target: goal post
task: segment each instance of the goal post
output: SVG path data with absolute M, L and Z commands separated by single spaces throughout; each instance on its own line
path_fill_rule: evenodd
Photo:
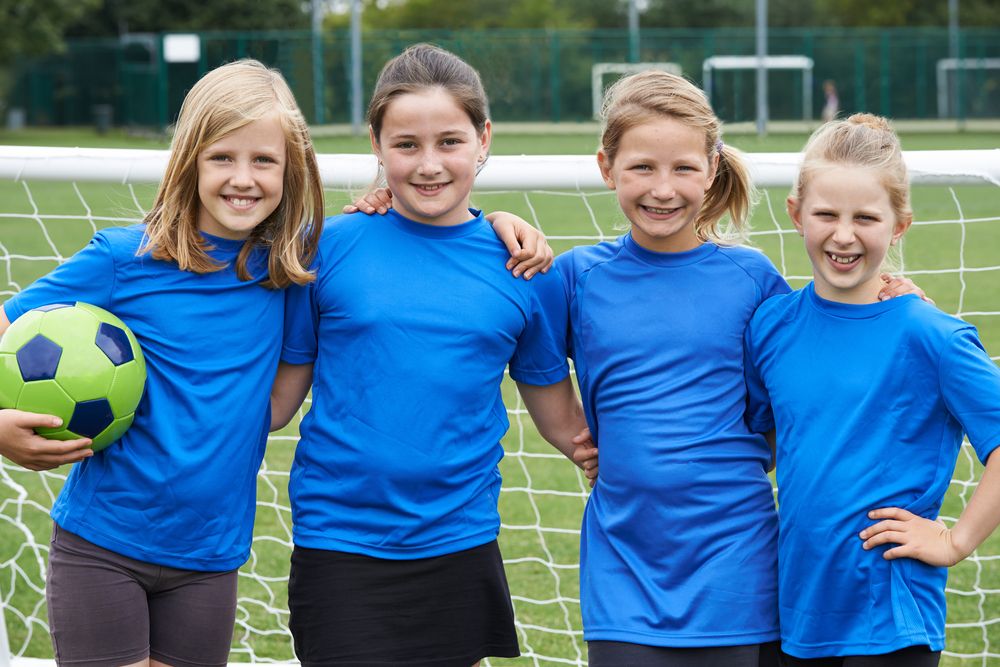
M 812 120 L 812 104 L 813 70 L 814 64 L 812 58 L 800 55 L 772 55 L 761 58 L 754 56 L 712 56 L 703 60 L 703 88 L 711 104 L 713 84 L 713 73 L 717 71 L 750 70 L 757 70 L 763 60 L 763 67 L 768 70 L 797 70 L 802 72 L 802 104 L 804 120 Z
M 957 94 L 957 77 L 955 86 L 949 85 L 949 74 L 954 73 L 960 76 L 965 71 L 988 70 L 1000 70 L 1000 58 L 947 58 L 936 61 L 936 81 L 938 117 L 943 119 L 954 115 L 955 101 Z
M 592 115 L 595 120 L 600 118 L 605 88 L 604 83 L 605 76 L 609 74 L 615 74 L 619 76 L 650 70 L 660 70 L 680 76 L 683 68 L 677 63 L 668 62 L 621 63 L 612 62 L 603 62 L 592 65 Z
M 586 478 L 538 435 L 511 382 L 505 380 L 503 390 L 511 427 L 503 442 L 500 544 L 509 581 L 523 659 L 484 661 L 484 667 L 585 667 L 586 650 L 582 637 L 578 585 L 580 520 L 589 492 Z M 83 247 L 98 227 L 138 223 L 150 203 L 169 156 L 166 150 L 0 147 L 0 304 Z M 902 247 L 903 271 L 926 289 L 942 309 L 974 323 L 995 361 L 1000 356 L 1000 150 L 904 151 L 914 189 L 915 222 Z M 616 237 L 626 226 L 613 193 L 604 186 L 593 154 L 581 155 L 491 156 L 478 179 L 473 204 L 488 210 L 510 210 L 544 231 L 555 251 Z M 232 663 L 295 664 L 288 628 L 287 582 L 291 524 L 287 487 L 297 434 L 296 424 L 271 436 L 258 478 L 257 519 L 251 556 L 239 575 L 239 606 L 231 656 Z M 67 468 L 37 474 L 0 459 L 0 605 L 14 667 L 52 665 L 44 598 L 44 575 L 51 524 L 47 514 L 65 479 Z M 971 557 L 951 571 L 948 584 L 948 640 L 943 667 L 981 667 L 1000 654 L 1000 535 L 992 537 Z M 783 210 L 799 161 L 799 153 L 746 154 L 754 181 L 762 189 L 748 242 L 764 251 L 795 288 L 809 280 L 810 266 L 802 244 Z M 319 155 L 329 215 L 373 182 L 378 165 L 371 155 Z M 979 479 L 981 469 L 967 445 L 960 455 L 941 517 L 950 525 L 959 517 Z
M 100 182 L 114 184 L 156 184 L 165 172 L 169 150 L 82 148 L 59 148 L 24 146 L 0 146 L 0 181 Z M 541 155 L 491 156 L 475 181 L 477 191 L 508 189 L 602 190 L 606 187 L 593 154 L 580 155 Z M 1000 149 L 903 151 L 912 184 L 974 185 L 1000 184 Z M 355 190 L 370 186 L 377 174 L 377 160 L 372 154 L 320 154 L 318 159 L 323 187 L 338 190 Z M 791 186 L 802 154 L 786 153 L 744 153 L 755 185 L 762 187 Z

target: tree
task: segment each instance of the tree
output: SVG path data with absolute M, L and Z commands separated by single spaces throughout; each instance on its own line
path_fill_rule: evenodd
M 301 0 L 268 0 L 264 2 L 248 2 L 244 0 L 114 0 L 88 0 L 94 7 L 70 26 L 68 35 L 81 37 L 114 36 L 129 32 L 200 31 L 211 30 L 243 31 L 254 30 L 309 29 L 311 16 L 307 13 L 308 5 Z
M 15 57 L 26 55 L 38 55 L 60 50 L 64 46 L 63 36 L 67 26 L 77 20 L 80 16 L 96 7 L 101 0 L 0 0 L 0 65 L 11 63 Z

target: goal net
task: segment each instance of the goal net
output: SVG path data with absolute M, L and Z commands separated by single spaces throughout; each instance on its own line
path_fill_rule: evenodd
M 503 387 L 512 427 L 504 441 L 501 544 L 513 596 L 522 656 L 515 660 L 492 660 L 484 664 L 550 666 L 587 664 L 580 619 L 578 584 L 579 525 L 589 489 L 581 473 L 538 436 L 510 381 Z M 166 151 L 0 148 L 0 303 L 81 249 L 97 228 L 135 223 L 150 204 L 166 161 Z M 1000 150 L 913 152 L 905 154 L 914 180 L 915 223 L 903 246 L 903 271 L 925 289 L 942 309 L 974 323 L 995 360 L 1000 360 Z M 601 180 L 593 156 L 493 156 L 479 179 L 474 203 L 485 210 L 512 210 L 542 229 L 557 252 L 617 236 L 625 229 L 625 220 Z M 0 602 L 14 665 L 43 664 L 52 657 L 44 601 L 44 576 L 51 523 L 47 513 L 66 478 L 67 468 L 35 474 L 4 460 L 0 468 Z M 259 475 L 256 530 L 251 558 L 240 572 L 239 606 L 231 662 L 278 663 L 294 661 L 288 627 L 286 581 L 292 540 L 287 485 L 297 435 L 295 424 L 272 437 Z M 949 574 L 948 645 L 943 665 L 984 666 L 1000 661 L 1000 536 L 995 536 Z M 796 169 L 797 154 L 755 154 L 748 156 L 763 196 L 754 216 L 750 242 L 764 250 L 796 288 L 811 276 L 808 260 L 783 208 Z M 333 213 L 371 182 L 376 166 L 371 156 L 321 155 L 328 213 Z M 981 469 L 967 445 L 960 455 L 942 515 L 948 523 L 957 519 L 975 488 Z

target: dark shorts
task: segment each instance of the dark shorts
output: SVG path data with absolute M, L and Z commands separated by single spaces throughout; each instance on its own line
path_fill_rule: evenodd
M 495 541 L 476 548 L 437 557 L 412 560 L 389 560 L 342 552 L 295 547 L 292 554 L 289 588 L 290 629 L 293 635 L 296 654 L 303 666 L 382 667 L 401 664 L 410 667 L 469 667 L 486 656 L 515 657 L 519 655 L 512 606 L 499 548 Z
M 174 569 L 138 561 L 99 547 L 54 525 L 50 546 L 46 591 L 50 629 L 56 659 L 59 665 L 115 667 L 140 661 L 148 657 L 178 667 L 209 667 L 226 665 L 230 653 L 236 609 L 238 571 L 206 572 Z
M 909 647 L 891 653 L 875 655 L 845 656 L 838 657 L 805 659 L 795 657 L 784 654 L 782 660 L 782 667 L 937 667 L 940 659 L 940 652 L 932 651 L 927 645 Z
M 661 647 L 611 641 L 588 641 L 588 667 L 692 667 L 778 667 L 780 653 L 779 642 L 736 646 L 683 648 Z

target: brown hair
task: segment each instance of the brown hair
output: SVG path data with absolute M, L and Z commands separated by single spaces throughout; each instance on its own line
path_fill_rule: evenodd
M 755 193 L 746 163 L 739 150 L 721 143 L 721 122 L 716 116 L 703 92 L 692 83 L 683 77 L 657 70 L 648 70 L 619 79 L 606 91 L 602 111 L 603 127 L 601 141 L 601 150 L 612 165 L 625 132 L 645 122 L 663 117 L 668 117 L 703 131 L 705 135 L 705 153 L 711 166 L 717 153 L 719 160 L 715 178 L 706 195 L 695 222 L 695 233 L 702 241 L 725 242 L 725 234 L 719 230 L 719 220 L 728 212 L 733 227 L 741 234 L 746 231 L 748 217 L 755 199 Z
M 479 135 L 484 131 L 489 115 L 488 99 L 479 75 L 473 67 L 454 54 L 431 44 L 421 43 L 409 47 L 400 54 L 387 62 L 379 74 L 367 112 L 367 119 L 376 142 L 380 141 L 380 134 L 384 116 L 389 105 L 396 96 L 429 88 L 442 88 L 450 94 L 467 114 Z
M 198 156 L 207 147 L 234 131 L 271 114 L 277 114 L 286 138 L 286 158 L 282 198 L 274 212 L 251 232 L 235 261 L 239 280 L 252 280 L 246 262 L 256 247 L 269 247 L 268 275 L 262 286 L 281 289 L 292 283 L 305 284 L 314 278 L 307 268 L 315 254 L 323 219 L 323 194 L 317 161 L 306 123 L 290 89 L 280 73 L 254 60 L 247 59 L 224 65 L 208 73 L 195 84 L 184 99 L 176 126 L 167 167 L 152 208 L 145 218 L 147 239 L 140 252 L 150 252 L 157 259 L 176 262 L 180 269 L 200 273 L 215 272 L 225 267 L 207 253 L 208 244 L 198 231 L 197 220 L 200 203 L 198 192 Z
M 792 193 L 793 197 L 801 202 L 806 187 L 815 171 L 831 166 L 846 165 L 869 168 L 877 172 L 889 197 L 891 208 L 899 221 L 912 217 L 909 195 L 910 190 L 908 175 L 899 140 L 889 121 L 883 117 L 865 113 L 857 113 L 845 119 L 832 121 L 822 126 L 813 133 L 805 146 L 802 161 Z

